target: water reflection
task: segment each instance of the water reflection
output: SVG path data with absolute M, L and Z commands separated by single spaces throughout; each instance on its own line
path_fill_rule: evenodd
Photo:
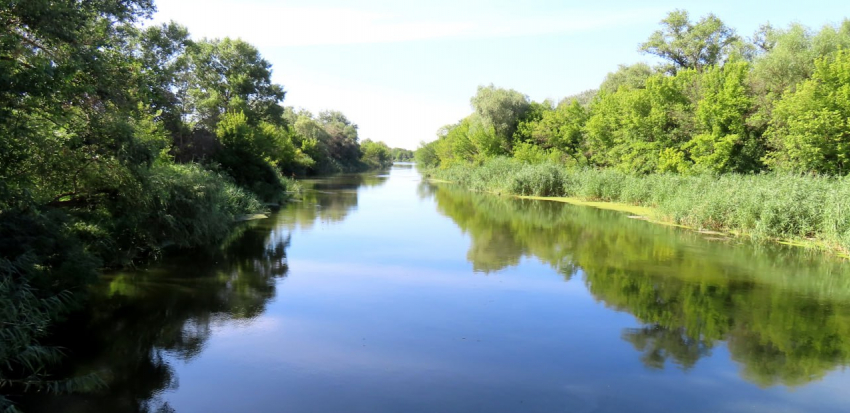
M 113 274 L 93 292 L 88 311 L 78 314 L 64 326 L 57 339 L 73 357 L 73 365 L 68 367 L 67 375 L 80 375 L 97 371 L 109 387 L 101 393 L 30 400 L 26 411 L 101 411 L 106 412 L 169 411 L 167 404 L 158 401 L 156 396 L 162 391 L 180 386 L 168 359 L 190 360 L 201 352 L 217 324 L 234 321 L 248 323 L 263 311 L 267 302 L 275 296 L 275 279 L 287 276 L 286 251 L 290 241 L 289 235 L 269 230 L 258 221 L 240 228 L 222 249 L 195 253 L 167 259 L 164 264 L 149 270 Z
M 688 370 L 725 343 L 733 359 L 741 365 L 741 376 L 761 386 L 783 385 L 799 386 L 824 377 L 829 372 L 848 364 L 850 356 L 850 274 L 844 263 L 790 248 L 749 245 L 733 248 L 725 242 L 709 241 L 702 235 L 628 219 L 621 214 L 548 202 L 525 201 L 472 193 L 447 186 L 435 187 L 424 182 L 419 189 L 421 196 L 434 196 L 440 212 L 453 220 L 472 240 L 467 256 L 476 271 L 493 272 L 518 264 L 523 257 L 535 257 L 558 271 L 568 280 L 579 273 L 592 295 L 608 307 L 634 315 L 644 326 L 623 330 L 622 338 L 633 345 L 647 369 L 662 369 L 672 364 Z
M 310 229 L 319 222 L 336 223 L 343 221 L 349 214 L 357 209 L 358 196 L 357 189 L 363 187 L 377 187 L 383 185 L 387 182 L 388 175 L 377 175 L 373 173 L 363 174 L 349 174 L 339 175 L 327 178 L 303 180 L 300 182 L 304 189 L 300 200 L 287 204 L 276 218 L 279 224 L 289 229 L 298 228 Z
M 839 374 L 791 393 L 778 386 L 763 391 L 742 382 L 735 373 L 760 386 L 808 384 L 847 364 L 850 353 L 850 278 L 844 265 L 797 250 L 709 241 L 702 235 L 628 219 L 621 214 L 545 202 L 520 201 L 420 183 L 414 170 L 395 168 L 389 181 L 385 175 L 350 175 L 306 182 L 304 199 L 263 220 L 244 226 L 222 247 L 206 253 L 172 258 L 151 270 L 111 275 L 95 294 L 91 308 L 68 323 L 58 343 L 70 349 L 68 375 L 100 371 L 111 386 L 100 394 L 31 400 L 24 411 L 291 411 L 706 411 L 843 411 L 847 401 L 839 395 L 847 376 Z
M 199 355 L 217 327 L 249 324 L 265 311 L 267 304 L 275 297 L 277 281 L 288 274 L 287 255 L 293 228 L 311 228 L 319 222 L 339 223 L 357 208 L 357 188 L 376 187 L 386 183 L 386 177 L 373 174 L 348 174 L 322 179 L 301 181 L 304 188 L 303 199 L 289 204 L 269 219 L 249 222 L 238 227 L 222 245 L 190 253 L 180 251 L 149 269 L 109 275 L 94 291 L 87 310 L 79 313 L 62 326 L 54 339 L 69 351 L 69 364 L 61 375 L 76 376 L 96 372 L 106 381 L 107 389 L 93 394 L 32 398 L 23 402 L 26 411 L 171 412 L 172 408 L 159 397 L 163 392 L 179 389 L 179 380 L 171 364 L 176 361 L 187 362 Z

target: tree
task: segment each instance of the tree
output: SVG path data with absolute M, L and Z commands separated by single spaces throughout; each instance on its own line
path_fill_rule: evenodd
M 438 141 L 433 141 L 429 143 L 421 142 L 420 145 L 415 152 L 415 160 L 418 165 L 424 167 L 434 167 L 438 166 L 440 161 L 435 149 Z
M 227 173 L 241 186 L 247 188 L 267 202 L 277 202 L 283 199 L 286 186 L 275 164 L 283 157 L 294 158 L 294 147 L 283 142 L 289 138 L 274 125 L 266 123 L 256 126 L 250 124 L 246 115 L 241 112 L 227 112 L 217 125 L 217 136 L 223 147 L 216 152 L 216 159 Z
M 667 17 L 661 21 L 662 29 L 654 32 L 646 42 L 640 45 L 640 51 L 658 56 L 668 61 L 662 68 L 669 73 L 674 74 L 679 70 L 689 68 L 702 71 L 705 67 L 724 63 L 733 52 L 734 46 L 741 41 L 733 29 L 729 28 L 718 18 L 713 13 L 706 16 L 696 23 L 690 22 L 688 12 L 684 10 L 676 10 L 669 13 Z
M 694 137 L 686 146 L 690 157 L 698 169 L 722 173 L 729 172 L 745 173 L 758 170 L 762 167 L 760 159 L 763 155 L 763 148 L 757 133 L 746 124 L 746 117 L 753 112 L 754 100 L 747 84 L 747 78 L 750 72 L 751 64 L 744 62 L 736 62 L 720 67 L 714 66 L 706 69 L 701 75 L 698 81 L 702 95 L 697 103 L 695 112 L 698 128 Z
M 584 128 L 591 112 L 581 105 L 576 99 L 571 102 L 562 102 L 555 110 L 544 113 L 542 119 L 534 125 L 531 134 L 534 142 L 544 148 L 553 148 L 571 157 L 576 163 L 584 164 L 588 162 L 585 156 L 585 143 Z
M 639 63 L 631 65 L 620 65 L 617 71 L 609 73 L 603 81 L 599 89 L 609 93 L 615 92 L 621 87 L 626 87 L 632 89 L 641 89 L 645 87 L 646 80 L 654 73 L 653 69 L 646 63 Z
M 517 128 L 513 135 L 513 146 L 523 142 L 532 142 L 534 138 L 532 136 L 535 125 L 538 124 L 545 115 L 553 110 L 552 102 L 546 101 L 542 103 L 534 102 L 530 102 L 528 109 L 518 121 Z
M 477 93 L 470 101 L 480 121 L 480 132 L 483 139 L 491 128 L 494 134 L 492 138 L 493 142 L 487 142 L 481 145 L 489 153 L 497 150 L 503 153 L 510 153 L 513 135 L 517 128 L 518 122 L 530 107 L 528 97 L 514 90 L 499 89 L 492 85 L 486 87 L 479 86 Z
M 356 169 L 360 161 L 361 153 L 358 141 L 358 126 L 347 119 L 347 117 L 340 112 L 336 111 L 322 111 L 318 117 L 318 122 L 322 125 L 328 140 L 322 143 L 326 146 L 329 158 L 337 165 L 333 168 L 340 168 L 346 170 Z
M 682 70 L 674 76 L 656 74 L 649 78 L 644 89 L 631 89 L 621 88 L 615 93 L 601 93 L 593 105 L 585 127 L 587 149 L 592 161 L 598 165 L 616 167 L 622 171 L 646 173 L 660 171 L 684 171 L 688 166 L 682 155 L 682 147 L 694 133 L 691 89 L 698 74 L 692 70 Z
M 361 144 L 362 156 L 360 160 L 372 168 L 386 168 L 392 165 L 393 159 L 390 149 L 384 142 L 376 142 L 366 139 Z
M 817 61 L 815 72 L 812 78 L 801 83 L 793 93 L 786 94 L 777 104 L 766 135 L 773 152 L 768 155 L 766 161 L 772 168 L 779 169 L 845 175 L 850 171 L 850 52 L 840 51 L 835 54 L 834 59 L 822 58 Z
M 394 161 L 403 162 L 410 162 L 414 160 L 414 151 L 402 148 L 391 148 L 391 154 Z
M 756 36 L 757 42 L 764 52 L 756 58 L 749 82 L 757 99 L 757 111 L 749 120 L 750 124 L 764 132 L 771 119 L 774 106 L 783 93 L 794 90 L 800 83 L 811 77 L 815 70 L 815 61 L 820 58 L 831 56 L 838 50 L 850 48 L 850 20 L 846 20 L 839 26 L 826 25 L 818 33 L 814 33 L 808 28 L 799 24 L 793 24 L 786 29 L 776 29 L 765 25 Z
M 189 48 L 191 78 L 189 78 L 186 105 L 189 119 L 209 131 L 214 131 L 221 116 L 230 111 L 242 111 L 247 117 L 248 121 L 254 124 L 263 121 L 282 125 L 283 108 L 279 105 L 285 96 L 284 88 L 271 82 L 271 64 L 263 58 L 255 47 L 241 40 L 226 39 L 201 40 Z

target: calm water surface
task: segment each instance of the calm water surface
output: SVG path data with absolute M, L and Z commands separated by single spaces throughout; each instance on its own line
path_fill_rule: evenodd
M 70 320 L 57 340 L 71 354 L 67 374 L 100 373 L 110 386 L 103 393 L 85 396 L 42 397 L 24 401 L 30 412 L 595 412 L 850 412 L 850 264 L 784 247 L 759 246 L 632 220 L 619 213 L 553 203 L 515 200 L 426 184 L 409 165 L 397 165 L 387 175 L 368 174 L 307 181 L 304 201 L 291 204 L 269 219 L 247 224 L 221 248 L 169 258 L 151 269 L 107 276 L 88 310 Z

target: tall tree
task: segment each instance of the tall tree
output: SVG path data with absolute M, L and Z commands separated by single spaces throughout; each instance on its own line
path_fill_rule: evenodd
M 283 122 L 283 108 L 279 105 L 286 95 L 281 85 L 274 84 L 271 80 L 271 64 L 263 58 L 255 47 L 239 39 L 224 38 L 198 41 L 189 49 L 192 75 L 189 81 L 187 99 L 187 108 L 190 120 L 208 131 L 213 131 L 221 116 L 229 111 L 244 112 L 249 122 L 255 124 L 263 120 L 277 125 Z
M 479 86 L 477 93 L 470 101 L 482 124 L 482 133 L 486 133 L 487 128 L 492 128 L 497 141 L 495 146 L 510 154 L 513 134 L 517 129 L 518 123 L 523 116 L 530 108 L 530 103 L 528 97 L 517 91 L 497 88 L 492 84 L 486 87 Z
M 676 73 L 679 69 L 690 68 L 700 71 L 707 66 L 721 64 L 732 54 L 734 46 L 741 41 L 734 30 L 725 25 L 719 18 L 712 14 L 707 15 L 695 23 L 690 22 L 688 12 L 684 10 L 675 10 L 661 21 L 662 28 L 651 35 L 647 42 L 640 44 L 640 51 L 658 56 L 669 62 L 662 68 L 669 73 Z

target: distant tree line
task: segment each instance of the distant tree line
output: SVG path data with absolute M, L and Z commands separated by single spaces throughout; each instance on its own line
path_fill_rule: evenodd
M 392 148 L 391 153 L 393 160 L 399 162 L 413 162 L 415 159 L 415 152 L 411 150 L 399 148 Z
M 439 129 L 437 141 L 422 144 L 416 153 L 417 162 L 424 167 L 447 167 L 460 163 L 479 163 L 491 157 L 506 156 L 534 163 L 550 161 L 575 166 L 611 168 L 630 173 L 750 173 L 768 170 L 837 175 L 847 175 L 850 167 L 850 20 L 815 31 L 796 23 L 782 29 L 764 25 L 752 37 L 744 38 L 712 14 L 693 22 L 686 11 L 675 10 L 661 21 L 661 28 L 639 46 L 642 52 L 659 57 L 662 63 L 653 67 L 645 63 L 623 66 L 608 75 L 599 87 L 558 102 L 534 102 L 520 92 L 482 85 L 471 101 L 474 112 L 459 122 Z

